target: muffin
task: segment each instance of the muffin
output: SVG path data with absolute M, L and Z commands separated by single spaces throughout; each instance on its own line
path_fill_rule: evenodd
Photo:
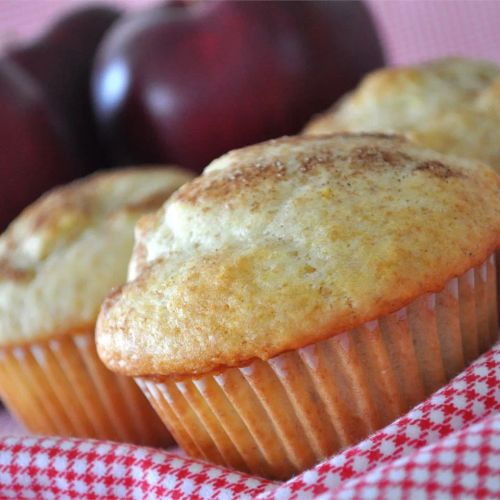
M 12 412 L 34 433 L 106 439 L 156 445 L 171 444 L 171 437 L 133 380 L 110 372 L 99 360 L 95 347 L 95 322 L 102 301 L 110 289 L 126 281 L 128 263 L 132 251 L 134 226 L 140 216 L 159 207 L 175 189 L 192 177 L 188 173 L 176 168 L 137 168 L 97 174 L 49 192 L 20 214 L 0 238 L 0 396 Z
M 440 152 L 484 161 L 500 173 L 500 66 L 490 62 L 459 58 L 448 58 L 428 62 L 417 66 L 388 68 L 373 72 L 362 81 L 358 88 L 335 104 L 332 109 L 315 118 L 305 127 L 304 134 L 318 135 L 344 131 L 353 132 L 372 132 L 401 133 L 413 141 Z M 500 284 L 500 270 L 496 280 Z
M 500 127 L 500 66 L 489 62 L 458 58 L 449 58 L 428 62 L 417 66 L 386 68 L 370 73 L 354 91 L 344 97 L 330 110 L 312 120 L 305 129 L 305 134 L 327 134 L 340 131 L 402 133 L 417 143 L 443 153 L 482 160 L 500 172 L 500 144 L 498 131 Z
M 500 179 L 490 168 L 477 162 L 452 158 L 427 150 L 394 135 L 342 135 L 284 138 L 234 151 L 211 163 L 202 176 L 180 188 L 159 211 L 138 221 L 128 283 L 113 291 L 104 302 L 97 323 L 97 349 L 102 360 L 114 372 L 135 377 L 178 443 L 191 455 L 267 477 L 286 478 L 360 440 L 408 410 L 446 382 L 495 342 L 497 318 L 494 253 L 500 243 Z

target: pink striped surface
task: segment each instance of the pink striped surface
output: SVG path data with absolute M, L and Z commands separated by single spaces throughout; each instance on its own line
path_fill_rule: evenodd
M 446 55 L 461 55 L 495 60 L 500 62 L 500 1 L 494 0 L 365 0 L 375 18 L 387 55 L 388 64 L 405 64 Z M 88 4 L 90 0 L 0 0 L 0 46 L 21 39 L 26 39 L 37 35 L 59 15 L 83 4 Z M 158 0 L 103 0 L 104 3 L 120 5 L 127 9 L 139 9 L 158 2 Z

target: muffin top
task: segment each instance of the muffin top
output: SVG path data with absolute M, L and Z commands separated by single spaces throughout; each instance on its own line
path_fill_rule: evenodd
M 432 61 L 419 66 L 383 69 L 366 76 L 357 89 L 343 98 L 330 110 L 312 120 L 305 130 L 305 134 L 325 134 L 340 131 L 363 132 L 378 131 L 392 133 L 403 133 L 412 140 L 437 151 L 464 157 L 480 159 L 500 171 L 500 142 L 499 138 L 500 118 L 500 67 L 488 62 L 455 58 Z
M 22 212 L 0 238 L 0 346 L 93 328 L 102 301 L 111 288 L 125 282 L 128 262 L 132 251 L 134 226 L 138 218 L 146 212 L 157 209 L 173 191 L 193 176 L 179 169 L 156 167 L 118 170 L 94 175 L 49 192 Z
M 420 147 L 398 136 L 346 135 L 282 138 L 228 153 L 208 166 L 203 175 L 180 188 L 159 211 L 139 220 L 136 230 L 136 242 L 129 270 L 129 282 L 109 295 L 104 303 L 97 324 L 97 343 L 100 356 L 112 370 L 133 375 L 183 375 L 201 373 L 228 366 L 240 366 L 256 358 L 266 359 L 290 349 L 302 347 L 401 308 L 423 293 L 441 290 L 447 281 L 484 261 L 500 244 L 500 179 L 492 169 L 478 162 L 451 158 Z

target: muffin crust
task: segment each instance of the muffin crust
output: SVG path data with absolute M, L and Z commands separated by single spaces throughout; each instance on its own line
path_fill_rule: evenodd
M 202 176 L 181 187 L 157 213 L 142 218 L 137 225 L 135 248 L 129 270 L 129 283 L 115 290 L 105 301 L 98 320 L 97 341 L 100 356 L 110 369 L 131 375 L 197 375 L 229 366 L 241 366 L 257 358 L 266 360 L 278 354 L 322 340 L 404 307 L 420 295 L 441 290 L 448 280 L 483 262 L 500 245 L 500 179 L 490 168 L 477 162 L 450 158 L 419 147 L 399 136 L 341 134 L 329 136 L 284 138 L 230 152 L 209 165 Z
M 381 69 L 368 75 L 354 91 L 344 97 L 328 111 L 313 119 L 303 133 L 312 135 L 346 131 L 354 132 L 369 131 L 379 131 L 391 133 L 401 133 L 420 144 L 440 152 L 482 160 L 500 171 L 500 142 L 497 137 L 500 126 L 500 67 L 492 63 L 458 58 L 450 58 L 425 63 L 418 66 Z
M 0 345 L 25 342 L 37 338 L 61 335 L 93 327 L 102 301 L 111 288 L 125 281 L 127 265 L 132 250 L 134 224 L 141 215 L 159 207 L 171 193 L 193 176 L 177 168 L 146 168 L 126 169 L 96 174 L 47 193 L 20 214 L 0 238 Z

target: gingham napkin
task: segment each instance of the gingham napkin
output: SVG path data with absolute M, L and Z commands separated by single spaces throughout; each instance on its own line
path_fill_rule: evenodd
M 184 456 L 178 450 L 164 451 L 136 446 L 86 440 L 16 436 L 0 438 L 0 498 L 135 498 L 139 499 L 180 498 L 256 498 L 266 499 L 313 498 L 430 498 L 500 498 L 500 342 L 446 386 L 404 416 L 358 445 L 348 449 L 285 483 L 279 483 L 232 471 Z M 5 415 L 0 425 L 6 426 Z

